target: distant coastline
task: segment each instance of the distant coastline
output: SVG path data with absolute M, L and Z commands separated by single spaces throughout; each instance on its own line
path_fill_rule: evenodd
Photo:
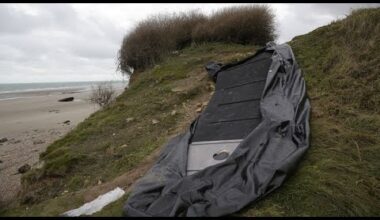
M 113 87 L 117 89 L 125 88 L 128 84 L 128 80 L 123 81 L 94 81 L 72 82 L 58 82 L 36 83 L 16 83 L 0 84 L 0 101 L 17 99 L 22 98 L 26 98 L 43 95 L 47 95 L 50 93 L 62 92 L 62 94 L 67 93 L 85 92 L 91 90 L 91 86 L 104 82 L 111 82 Z

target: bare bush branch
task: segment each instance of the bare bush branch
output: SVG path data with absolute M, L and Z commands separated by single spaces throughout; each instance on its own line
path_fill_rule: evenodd
M 242 6 L 227 8 L 220 10 L 208 17 L 196 11 L 191 11 L 186 13 L 174 14 L 159 14 L 151 17 L 138 23 L 134 30 L 124 37 L 121 47 L 118 54 L 118 69 L 124 74 L 130 75 L 132 69 L 141 70 L 151 67 L 160 61 L 172 51 L 181 49 L 192 44 L 207 42 L 221 42 L 262 45 L 277 38 L 274 32 L 274 15 L 269 7 L 265 5 L 255 5 L 251 6 Z
M 103 83 L 99 83 L 95 86 L 92 86 L 92 91 L 90 97 L 90 102 L 96 104 L 97 104 L 101 107 L 103 107 L 109 105 L 113 100 L 115 96 L 115 91 L 113 88 L 111 83 L 109 82 L 101 82 Z

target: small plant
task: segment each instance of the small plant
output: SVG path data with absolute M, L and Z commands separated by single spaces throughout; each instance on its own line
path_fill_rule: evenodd
M 92 86 L 92 91 L 90 97 L 90 102 L 96 104 L 97 104 L 101 107 L 103 107 L 108 105 L 111 103 L 115 96 L 115 91 L 113 88 L 111 83 L 109 82 L 101 82 L 103 83 L 99 83 L 95 86 Z

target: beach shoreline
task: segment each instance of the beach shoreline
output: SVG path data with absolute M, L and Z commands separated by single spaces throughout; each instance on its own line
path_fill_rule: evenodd
M 49 145 L 66 134 L 86 118 L 99 109 L 99 107 L 89 102 L 89 98 L 91 91 L 78 89 L 65 89 L 24 92 L 15 94 L 13 98 L 0 100 L 0 139 L 5 138 L 7 140 L 0 144 L 0 207 L 4 204 L 11 202 L 17 195 L 20 189 L 20 183 L 21 175 L 17 170 L 22 166 L 27 164 L 34 168 L 42 165 L 39 162 L 39 154 L 45 151 Z M 74 97 L 74 100 L 70 102 L 58 102 L 58 100 L 67 97 Z M 118 95 L 125 89 L 121 88 L 115 88 L 116 94 Z

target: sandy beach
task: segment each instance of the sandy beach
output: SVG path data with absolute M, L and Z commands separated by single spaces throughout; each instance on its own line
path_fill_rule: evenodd
M 8 140 L 0 144 L 0 204 L 11 201 L 17 194 L 20 188 L 20 175 L 17 169 L 27 163 L 32 167 L 39 166 L 39 154 L 45 150 L 47 146 L 59 138 L 63 136 L 91 114 L 100 108 L 88 101 L 90 91 L 84 91 L 72 89 L 65 90 L 57 90 L 22 93 L 17 93 L 16 98 L 0 100 L 0 139 L 5 138 Z M 73 96 L 75 101 L 69 102 L 58 102 L 59 99 Z M 117 89 L 117 94 L 121 93 L 123 89 Z

